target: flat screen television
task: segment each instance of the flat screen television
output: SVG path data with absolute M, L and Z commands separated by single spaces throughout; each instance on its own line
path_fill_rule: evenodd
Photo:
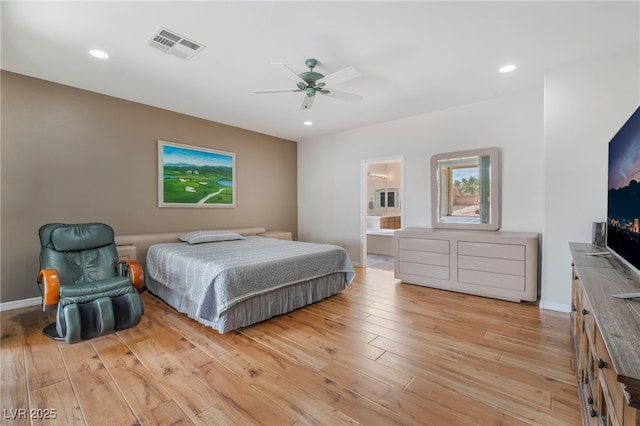
M 608 150 L 608 201 L 606 243 L 607 249 L 623 261 L 631 270 L 637 279 L 640 275 L 640 106 L 614 136 L 609 143 Z

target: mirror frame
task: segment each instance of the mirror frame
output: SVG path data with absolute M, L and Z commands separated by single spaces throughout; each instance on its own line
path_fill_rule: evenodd
M 431 223 L 433 228 L 477 230 L 486 230 L 495 231 L 500 229 L 501 212 L 500 191 L 500 156 L 498 147 L 454 152 L 433 155 L 431 158 Z M 441 222 L 438 220 L 440 216 L 439 201 L 439 185 L 442 179 L 439 179 L 438 161 L 453 160 L 460 158 L 475 157 L 490 156 L 490 223 L 461 223 Z

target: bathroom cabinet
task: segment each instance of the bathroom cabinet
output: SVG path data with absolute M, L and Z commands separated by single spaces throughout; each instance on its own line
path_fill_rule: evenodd
M 401 220 L 400 216 L 389 216 L 387 217 L 381 217 L 380 222 L 380 228 L 383 229 L 397 229 L 401 228 Z

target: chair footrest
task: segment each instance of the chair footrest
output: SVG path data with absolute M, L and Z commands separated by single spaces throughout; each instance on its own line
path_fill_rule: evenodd
M 86 303 L 73 303 L 65 305 L 61 303 L 58 305 L 57 322 L 49 325 L 42 332 L 49 337 L 56 340 L 64 340 L 68 343 L 73 343 L 107 334 L 116 331 L 133 327 L 138 324 L 143 313 L 143 304 L 140 295 L 136 291 L 115 297 L 102 297 Z

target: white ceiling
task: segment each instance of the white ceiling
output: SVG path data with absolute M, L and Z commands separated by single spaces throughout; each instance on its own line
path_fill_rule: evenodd
M 2 1 L 2 69 L 297 141 L 358 127 L 541 87 L 545 70 L 593 56 L 640 47 L 640 6 L 638 1 L 498 2 L 396 2 L 310 2 L 205 2 L 138 1 L 134 2 L 57 2 Z M 335 88 L 361 95 L 364 100 L 355 104 L 318 95 L 311 110 L 300 110 L 303 93 L 253 94 L 254 89 L 296 88 L 285 68 L 269 64 L 282 61 L 299 73 L 307 70 L 304 63 L 308 57 L 320 60 L 315 71 L 326 75 L 351 65 L 356 67 L 363 75 Z M 160 25 L 207 47 L 187 62 L 145 45 Z M 110 53 L 110 60 L 99 60 L 89 56 L 88 49 L 98 48 Z M 519 67 L 510 74 L 498 74 L 498 67 L 511 62 Z M 303 126 L 304 119 L 314 121 L 314 126 Z

